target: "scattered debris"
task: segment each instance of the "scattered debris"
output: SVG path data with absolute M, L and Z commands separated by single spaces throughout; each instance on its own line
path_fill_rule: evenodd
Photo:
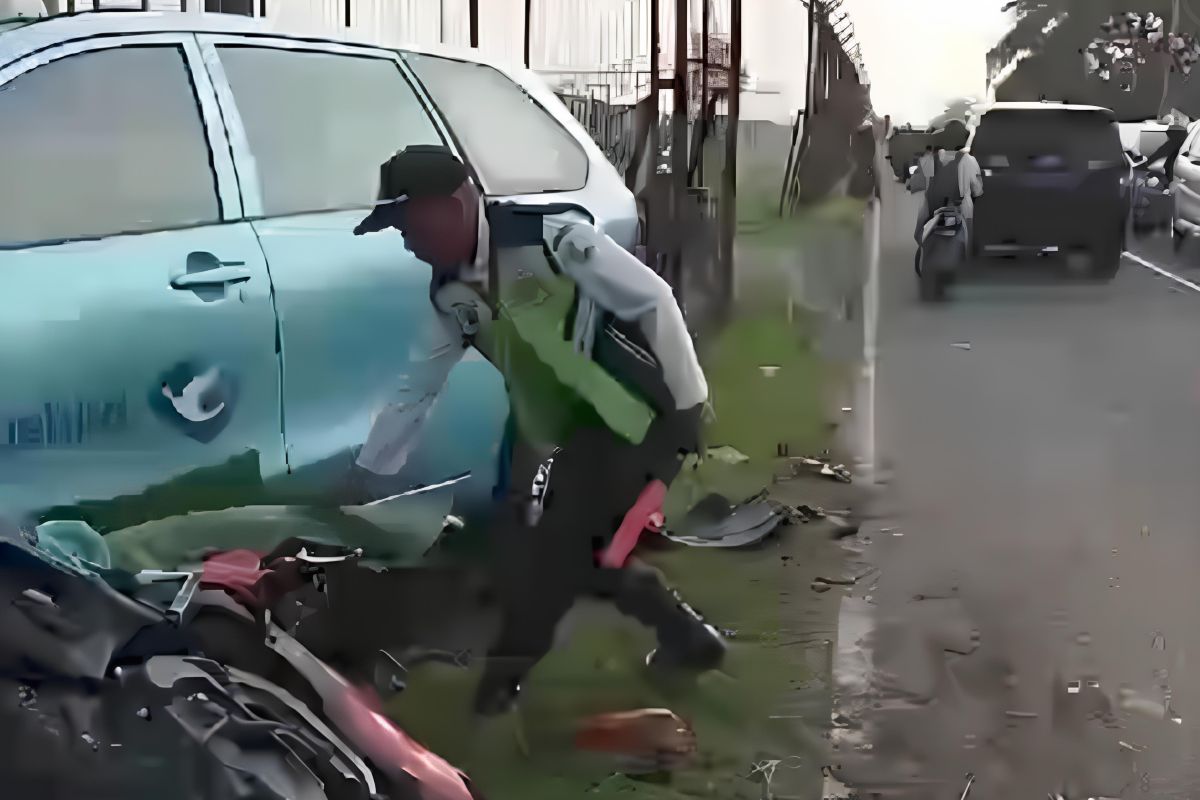
M 1150 529 L 1148 525 L 1143 525 L 1141 529 L 1141 537 L 1149 537 L 1150 533 Z
M 1129 751 L 1137 753 L 1145 752 L 1148 748 L 1144 746 L 1132 744 L 1124 741 L 1119 741 L 1118 743 L 1120 747 Z
M 794 476 L 803 473 L 816 474 L 843 483 L 852 483 L 852 477 L 850 471 L 842 464 L 835 465 L 824 459 L 801 456 L 792 458 L 791 468 Z
M 1156 631 L 1153 636 L 1152 643 L 1152 649 L 1161 651 L 1165 650 L 1165 638 L 1164 633 Z
M 966 776 L 966 785 L 960 797 L 960 800 L 966 800 L 975 781 L 975 775 L 969 772 Z
M 952 344 L 952 347 L 962 350 L 968 351 L 972 349 L 972 346 L 970 342 L 962 341 L 964 342 L 956 342 Z
M 1077 681 L 1072 681 L 1067 684 L 1067 690 L 1068 694 L 1076 694 L 1080 693 L 1082 686 L 1081 682 L 1076 680 Z
M 752 778 L 757 775 L 761 775 L 763 779 L 763 796 L 772 798 L 771 783 L 776 771 L 780 766 L 785 766 L 790 769 L 797 769 L 803 766 L 799 756 L 792 756 L 787 759 L 768 759 L 752 764 L 751 771 L 747 777 Z M 794 764 L 785 764 L 785 761 L 794 761 Z
M 781 367 L 777 365 L 761 365 L 759 368 L 764 377 L 771 378 L 775 376 L 779 371 Z
M 828 591 L 835 586 L 851 587 L 857 584 L 864 578 L 876 573 L 878 570 L 875 568 L 871 568 L 859 575 L 848 578 L 833 579 L 833 578 L 818 577 L 813 580 L 811 587 L 815 592 L 822 593 Z
M 89 733 L 85 731 L 81 734 L 80 738 L 88 745 L 93 752 L 98 752 L 99 748 L 99 742 Z
M 814 583 L 823 583 L 832 586 L 852 586 L 856 583 L 856 579 L 832 579 L 821 577 L 814 579 Z
M 1029 712 L 1009 710 L 1005 712 L 1006 717 L 1017 719 L 1035 719 L 1039 716 L 1036 712 Z
M 819 508 L 815 508 L 807 505 L 801 504 L 802 505 L 787 507 L 792 516 L 803 524 L 816 520 L 826 519 L 828 516 L 824 510 Z
M 846 414 L 852 413 L 853 409 L 854 408 L 847 406 L 845 406 L 841 408 L 841 412 L 844 413 L 848 413 Z
M 791 517 L 786 508 L 768 499 L 765 491 L 734 507 L 723 495 L 709 494 L 699 501 L 687 514 L 676 532 L 666 535 L 670 540 L 690 546 L 735 548 L 758 544 Z
M 18 698 L 20 708 L 30 710 L 35 708 L 37 701 L 37 695 L 34 688 L 27 685 L 21 685 L 18 689 Z
M 724 445 L 707 448 L 706 457 L 731 465 L 746 463 L 750 461 L 749 457 L 732 446 Z
M 144 720 L 149 720 L 151 716 L 150 711 L 148 707 L 141 707 L 136 713 L 138 717 Z
M 640 709 L 632 711 L 599 714 L 588 718 L 581 725 L 575 736 L 575 744 L 578 749 L 617 756 L 624 765 L 623 772 L 650 773 L 677 768 L 695 755 L 697 748 L 695 733 L 689 724 L 668 709 Z

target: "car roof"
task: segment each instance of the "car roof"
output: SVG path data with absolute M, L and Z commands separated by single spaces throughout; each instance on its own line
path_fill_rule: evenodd
M 517 78 L 515 65 L 485 56 L 477 50 L 451 46 L 402 45 L 390 46 L 351 37 L 337 39 L 289 29 L 261 19 L 226 13 L 200 13 L 165 11 L 148 12 L 112 9 L 100 11 L 83 11 L 0 25 L 0 67 L 51 46 L 76 40 L 102 36 L 177 32 L 277 37 L 333 44 L 353 44 L 384 49 L 443 56 L 480 63 L 500 69 L 511 77 Z
M 1052 102 L 997 102 L 988 107 L 984 115 L 993 111 L 1064 111 L 1102 113 L 1115 117 L 1110 109 L 1101 106 L 1068 104 Z

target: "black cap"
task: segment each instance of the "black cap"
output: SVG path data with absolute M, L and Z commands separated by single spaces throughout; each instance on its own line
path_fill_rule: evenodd
M 450 196 L 468 180 L 468 173 L 463 163 L 444 145 L 412 145 L 398 152 L 381 165 L 377 206 L 354 230 L 355 235 L 383 230 L 389 227 L 397 227 L 403 218 L 402 211 L 404 201 L 412 197 L 429 196 Z

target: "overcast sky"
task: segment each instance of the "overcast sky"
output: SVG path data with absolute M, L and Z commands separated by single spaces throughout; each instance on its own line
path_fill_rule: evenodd
M 924 122 L 942 111 L 946 100 L 956 96 L 978 96 L 982 101 L 985 88 L 985 54 L 1008 29 L 1012 18 L 1000 9 L 1004 0 L 845 0 L 845 6 L 850 12 L 871 80 L 872 102 L 878 114 L 890 113 L 896 121 Z

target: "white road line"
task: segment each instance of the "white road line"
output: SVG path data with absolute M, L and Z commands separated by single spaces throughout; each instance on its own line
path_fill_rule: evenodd
M 1200 293 L 1200 285 L 1172 273 L 1126 250 L 1122 255 L 1134 262 L 1195 292 Z
M 868 235 L 867 272 L 863 288 L 863 315 L 864 323 L 863 362 L 863 378 L 866 406 L 861 435 L 862 461 L 866 473 L 863 477 L 870 483 L 874 482 L 877 468 L 876 433 L 877 353 L 879 306 L 879 264 L 881 252 L 881 232 L 883 212 L 882 200 L 877 199 L 871 203 Z

